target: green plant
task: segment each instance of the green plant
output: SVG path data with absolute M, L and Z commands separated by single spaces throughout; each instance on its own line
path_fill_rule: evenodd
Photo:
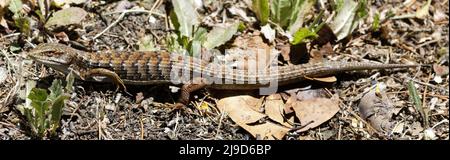
M 24 113 L 31 128 L 33 134 L 39 138 L 43 138 L 47 136 L 56 136 L 56 129 L 60 127 L 60 122 L 63 109 L 65 105 L 65 100 L 69 99 L 70 97 L 68 93 L 72 91 L 72 86 L 74 79 L 73 75 L 69 74 L 66 80 L 67 82 L 66 86 L 63 88 L 61 80 L 54 80 L 50 88 L 49 87 L 50 94 L 48 94 L 47 89 L 36 88 L 32 88 L 30 92 L 27 97 L 31 102 L 29 107 L 24 107 Z
M 20 32 L 27 36 L 30 34 L 30 18 L 25 15 L 22 10 L 23 6 L 23 4 L 21 0 L 12 0 L 9 5 L 8 8 L 13 14 L 13 18 L 15 26 L 20 30 Z
M 202 47 L 203 48 L 212 49 L 219 46 L 224 44 L 231 39 L 234 34 L 242 27 L 241 23 L 235 22 L 237 23 L 219 25 L 212 28 L 210 32 L 205 28 L 201 27 L 198 18 L 196 11 L 194 8 L 193 4 L 188 1 L 184 0 L 171 0 L 172 4 L 174 8 L 170 13 L 170 19 L 174 27 L 177 31 L 176 35 L 175 33 L 168 36 L 168 45 L 169 51 L 173 51 L 177 52 L 184 51 L 188 51 L 191 56 L 200 53 Z

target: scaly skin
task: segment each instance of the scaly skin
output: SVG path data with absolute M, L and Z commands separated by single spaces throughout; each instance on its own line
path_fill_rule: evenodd
M 354 62 L 345 63 L 339 62 L 335 62 L 312 64 L 307 64 L 288 66 L 279 66 L 257 72 L 253 72 L 245 69 L 236 69 L 226 70 L 226 65 L 213 64 L 196 58 L 163 52 L 85 52 L 60 44 L 48 43 L 40 45 L 28 53 L 28 56 L 37 62 L 67 74 L 72 71 L 78 79 L 101 82 L 113 82 L 125 88 L 125 84 L 143 85 L 166 84 L 173 84 L 177 82 L 183 83 L 181 101 L 184 103 L 188 102 L 189 96 L 189 92 L 205 87 L 217 89 L 229 89 L 233 90 L 248 89 L 256 89 L 268 86 L 268 81 L 275 82 L 280 86 L 298 82 L 308 78 L 325 76 L 335 74 L 339 72 L 364 70 L 379 69 L 405 68 L 421 66 L 414 64 L 382 64 L 376 63 Z M 186 72 L 190 74 L 203 74 L 202 78 L 192 76 L 182 80 L 170 75 L 176 72 L 179 76 Z M 216 80 L 211 80 L 203 77 L 210 77 Z M 225 85 L 224 82 L 230 82 Z

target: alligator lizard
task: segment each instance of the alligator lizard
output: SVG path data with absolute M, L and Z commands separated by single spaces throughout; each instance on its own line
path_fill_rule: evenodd
M 86 52 L 75 49 L 62 44 L 52 43 L 47 43 L 39 45 L 27 54 L 30 58 L 39 63 L 43 64 L 66 74 L 70 72 L 74 73 L 75 77 L 82 80 L 102 82 L 109 82 L 113 81 L 118 87 L 125 89 L 125 84 L 140 85 L 169 84 L 183 84 L 181 88 L 180 104 L 187 104 L 189 101 L 189 93 L 204 87 L 218 89 L 256 89 L 269 86 L 269 82 L 275 82 L 280 86 L 298 82 L 308 78 L 320 77 L 334 74 L 338 72 L 363 70 L 378 69 L 404 68 L 421 66 L 416 64 L 388 64 L 361 62 L 336 62 L 282 66 L 254 71 L 246 69 L 235 69 L 227 70 L 225 65 L 215 64 L 195 58 L 178 54 L 170 54 L 166 52 L 115 52 L 111 51 L 99 52 Z M 187 72 L 190 76 L 186 78 L 173 78 L 182 75 Z M 192 75 L 203 75 L 199 78 Z

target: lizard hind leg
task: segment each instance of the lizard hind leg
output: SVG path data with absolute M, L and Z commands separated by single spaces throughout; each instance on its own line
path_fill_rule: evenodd
M 190 93 L 193 92 L 197 91 L 206 87 L 207 83 L 202 79 L 197 79 L 185 84 L 181 87 L 180 93 L 180 97 L 177 103 L 175 104 L 174 109 L 180 109 L 184 107 L 189 103 L 190 99 Z

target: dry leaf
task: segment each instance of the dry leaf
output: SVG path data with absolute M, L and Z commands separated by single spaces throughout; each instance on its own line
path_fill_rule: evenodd
M 307 79 L 317 81 L 328 83 L 333 83 L 337 81 L 337 78 L 334 76 L 330 76 L 332 77 L 324 77 L 314 78 L 304 77 Z
M 73 7 L 65 9 L 55 12 L 52 17 L 51 16 L 45 26 L 48 27 L 52 26 L 59 27 L 76 24 L 80 24 L 81 22 L 87 14 L 87 12 L 81 8 L 75 7 Z
M 309 90 L 300 91 L 296 93 L 296 96 L 297 100 L 301 101 L 314 99 L 319 98 L 327 98 L 327 95 L 325 90 L 323 89 L 307 89 Z
M 394 123 L 390 121 L 396 109 L 392 104 L 388 98 L 385 92 L 382 91 L 380 92 L 381 98 L 377 96 L 376 91 L 372 90 L 362 97 L 358 106 L 362 118 L 367 119 L 370 124 L 377 130 L 380 131 L 389 132 L 394 127 Z
M 240 96 L 230 97 L 224 98 L 218 101 L 217 105 L 220 111 L 228 114 L 233 121 L 246 130 L 255 137 L 260 137 L 264 139 L 282 139 L 289 130 L 288 128 L 278 125 L 269 121 L 263 122 L 262 124 L 248 125 L 249 124 L 254 123 L 267 116 L 258 112 L 253 110 L 250 106 L 258 104 L 258 99 L 250 96 L 244 95 L 246 96 Z
M 288 61 L 290 61 L 290 55 L 289 57 L 290 51 L 290 47 L 292 47 L 288 44 L 280 44 L 276 46 L 276 50 L 277 49 L 282 53 L 280 53 L 283 58 L 283 60 Z
M 270 119 L 274 120 L 274 121 L 279 123 L 289 128 L 292 128 L 293 126 L 286 122 L 285 118 L 283 117 L 284 113 L 283 112 L 285 104 L 284 104 L 283 100 L 266 100 L 265 107 L 265 111 L 266 115 L 268 115 Z
M 286 105 L 285 103 L 283 110 L 285 114 L 290 114 L 294 112 L 293 108 L 296 103 L 298 103 L 298 101 L 296 97 L 297 96 L 292 96 L 286 101 Z
M 294 109 L 297 117 L 300 121 L 301 125 L 306 125 L 305 127 L 297 131 L 298 132 L 302 132 L 318 126 L 332 118 L 339 110 L 339 105 L 338 100 L 334 99 L 320 98 L 316 98 L 314 99 L 300 101 L 294 105 Z

